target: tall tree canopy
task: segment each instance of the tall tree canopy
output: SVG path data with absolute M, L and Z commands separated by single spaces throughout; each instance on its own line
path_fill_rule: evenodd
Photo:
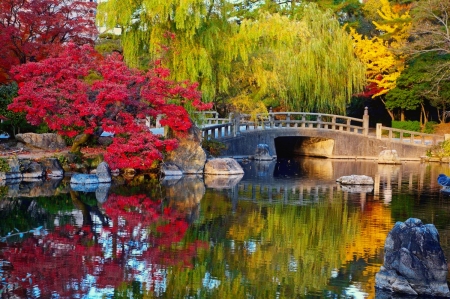
M 130 4 L 119 0 L 110 0 L 98 6 L 98 20 L 111 28 L 118 25 L 122 27 L 124 54 L 127 63 L 134 66 L 142 66 L 142 62 L 159 58 L 171 71 L 172 78 L 176 80 L 187 79 L 198 82 L 204 101 L 233 103 L 242 107 L 266 105 L 279 105 L 286 109 L 307 110 L 319 110 L 325 112 L 345 113 L 345 107 L 353 93 L 360 90 L 365 80 L 363 66 L 353 55 L 351 41 L 331 12 L 323 12 L 313 4 L 306 5 L 288 17 L 275 13 L 269 13 L 261 8 L 248 19 L 235 18 L 234 4 L 224 0 L 211 2 L 191 0 L 185 1 L 173 0 L 162 2 L 147 0 L 134 1 Z M 239 105 L 243 101 L 251 102 L 251 105 Z
M 210 105 L 202 103 L 196 85 L 188 82 L 178 83 L 168 80 L 169 70 L 160 67 L 156 67 L 146 72 L 128 68 L 117 54 L 108 56 L 104 60 L 89 44 L 79 47 L 70 43 L 58 56 L 18 66 L 14 69 L 15 78 L 19 83 L 18 96 L 8 108 L 16 112 L 25 112 L 27 120 L 34 125 L 44 123 L 52 130 L 69 137 L 82 136 L 74 144 L 72 151 L 79 150 L 80 144 L 91 136 L 104 130 L 114 133 L 113 143 L 108 147 L 105 159 L 113 168 L 131 167 L 137 169 L 147 169 L 157 160 L 161 160 L 165 151 L 169 151 L 175 148 L 177 144 L 176 139 L 164 139 L 151 133 L 145 123 L 148 116 L 155 119 L 158 115 L 162 116 L 161 124 L 168 126 L 176 132 L 185 131 L 192 125 L 185 107 L 190 107 L 198 109 L 209 109 Z
M 29 61 L 38 61 L 45 58 L 61 44 L 71 41 L 78 44 L 93 43 L 96 37 L 97 32 L 95 24 L 95 13 L 96 3 L 92 2 L 65 0 L 2 0 L 0 3 L 0 43 L 2 46 L 2 50 L 0 54 L 0 83 L 9 79 L 8 72 L 12 66 L 25 63 Z

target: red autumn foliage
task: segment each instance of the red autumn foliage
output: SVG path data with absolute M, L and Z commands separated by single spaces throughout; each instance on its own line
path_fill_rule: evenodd
M 33 235 L 18 245 L 10 246 L 0 254 L 0 260 L 6 259 L 12 266 L 5 277 L 4 285 L 14 286 L 14 292 L 18 294 L 38 288 L 41 298 L 57 297 L 64 298 L 85 297 L 90 290 L 91 285 L 99 289 L 108 287 L 117 288 L 125 283 L 130 283 L 139 277 L 152 288 L 162 279 L 158 272 L 175 265 L 190 266 L 199 248 L 208 246 L 199 241 L 188 243 L 181 243 L 189 226 L 184 215 L 173 209 L 161 209 L 161 201 L 154 201 L 144 195 L 124 196 L 111 194 L 103 207 L 106 217 L 111 220 L 108 226 L 97 227 L 65 225 L 45 234 Z M 0 285 L 0 293 L 10 293 Z
M 95 24 L 95 15 L 96 3 L 92 1 L 52 0 L 35 0 L 31 1 L 15 0 L 2 0 L 0 3 L 0 42 L 2 49 L 0 56 L 0 84 L 8 79 L 7 75 L 12 66 L 23 64 L 30 61 L 39 61 L 46 58 L 57 50 L 59 46 L 70 41 L 80 45 L 83 44 L 93 44 L 97 34 L 97 30 Z
M 174 82 L 168 79 L 168 70 L 158 67 L 145 72 L 127 67 L 118 53 L 102 58 L 89 44 L 80 47 L 70 43 L 58 56 L 18 66 L 13 69 L 14 78 L 19 82 L 19 95 L 7 109 L 17 112 L 25 112 L 27 120 L 34 125 L 45 123 L 50 129 L 72 138 L 79 134 L 95 134 L 102 130 L 114 133 L 113 142 L 106 150 L 105 160 L 109 163 L 111 168 L 123 168 L 148 169 L 155 160 L 162 160 L 164 152 L 172 150 L 178 145 L 176 139 L 164 139 L 151 133 L 145 123 L 147 116 L 155 119 L 158 115 L 162 116 L 161 124 L 169 127 L 175 132 L 184 132 L 192 126 L 189 116 L 184 106 L 188 105 L 198 110 L 210 109 L 211 105 L 202 103 L 197 84 Z
M 365 98 L 371 98 L 376 94 L 377 94 L 383 90 L 385 89 L 377 84 L 377 82 L 370 82 L 369 84 L 365 86 L 364 91 L 356 95 L 357 96 Z M 382 75 L 378 75 L 376 78 L 376 80 L 382 81 L 380 80 L 384 77 Z

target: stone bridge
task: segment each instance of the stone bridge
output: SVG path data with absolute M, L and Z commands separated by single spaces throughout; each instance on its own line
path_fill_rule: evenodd
M 428 134 L 385 127 L 378 123 L 375 128 L 369 128 L 369 117 L 367 107 L 362 119 L 331 114 L 300 112 L 271 112 L 266 115 L 258 115 L 252 118 L 247 115 L 238 114 L 226 119 L 215 117 L 205 118 L 200 126 L 203 133 L 203 138 L 214 139 L 226 144 L 227 148 L 222 154 L 223 156 L 240 157 L 253 156 L 259 144 L 267 144 L 271 155 L 281 157 L 289 157 L 297 155 L 310 156 L 329 158 L 376 159 L 381 151 L 386 149 L 396 150 L 401 160 L 420 160 L 432 146 L 444 141 L 444 136 Z

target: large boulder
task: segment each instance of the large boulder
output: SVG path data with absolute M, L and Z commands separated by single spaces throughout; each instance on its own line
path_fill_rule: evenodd
M 25 133 L 21 134 L 17 134 L 15 137 L 17 141 L 24 143 L 29 146 L 48 150 L 61 149 L 65 148 L 67 146 L 65 141 L 60 135 L 53 133 L 45 133 L 41 134 L 31 133 Z
M 200 129 L 193 124 L 186 134 L 179 138 L 179 145 L 175 150 L 168 153 L 167 154 L 164 160 L 165 163 L 171 163 L 177 166 L 183 174 L 202 174 L 205 163 L 207 158 L 205 152 L 201 146 L 202 140 L 202 133 Z
M 25 159 L 20 161 L 22 175 L 24 180 L 31 179 L 41 178 L 45 177 L 45 169 L 42 164 L 32 160 L 30 160 Z
M 411 218 L 404 222 L 397 222 L 386 238 L 385 247 L 384 263 L 380 270 L 376 275 L 376 288 L 384 293 L 400 293 L 412 295 L 422 295 L 429 296 L 450 297 L 450 292 L 447 283 L 448 266 L 441 246 L 438 232 L 433 224 L 423 224 L 420 219 L 415 218 Z
M 244 172 L 241 166 L 235 159 L 229 158 L 217 158 L 213 159 L 209 159 L 206 163 L 204 169 L 204 174 L 207 175 L 207 174 L 212 175 L 233 175 L 244 174 Z

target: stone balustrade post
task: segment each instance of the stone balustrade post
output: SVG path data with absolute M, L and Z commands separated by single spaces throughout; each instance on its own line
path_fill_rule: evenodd
M 363 136 L 368 136 L 369 128 L 369 120 L 368 107 L 365 107 L 364 111 L 363 120 Z M 380 137 L 381 139 L 381 136 Z
M 382 123 L 377 123 L 376 126 L 376 137 L 377 139 L 381 139 L 382 133 Z
M 238 112 L 234 115 L 233 120 L 233 136 L 236 137 L 238 135 L 240 135 L 240 119 L 241 117 L 239 112 Z

